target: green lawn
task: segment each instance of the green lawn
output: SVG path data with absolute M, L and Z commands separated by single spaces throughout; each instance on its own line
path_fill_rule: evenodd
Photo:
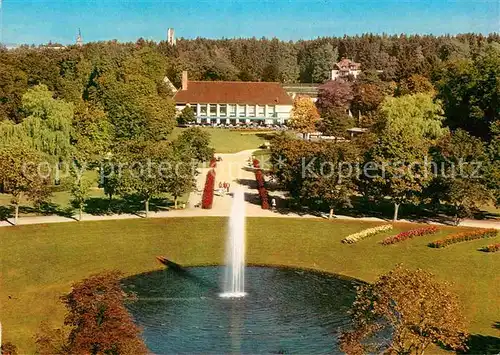
M 207 128 L 203 127 L 201 129 L 211 134 L 211 143 L 217 153 L 233 153 L 250 149 L 258 149 L 266 140 L 266 136 L 273 133 L 260 131 L 252 132 L 238 131 L 219 128 Z M 176 127 L 172 133 L 171 138 L 174 139 L 186 128 L 182 128 Z
M 71 283 L 103 270 L 117 269 L 128 275 L 144 272 L 159 268 L 154 256 L 163 255 L 183 265 L 196 265 L 222 263 L 227 219 L 206 217 L 202 218 L 182 218 L 71 223 L 0 228 L 1 254 L 0 318 L 4 329 L 4 339 L 18 345 L 22 353 L 33 351 L 33 336 L 42 320 L 49 320 L 55 325 L 60 325 L 65 311 L 58 298 L 69 290 Z M 249 263 L 292 266 L 317 269 L 372 281 L 379 275 L 401 262 L 410 267 L 419 267 L 432 271 L 441 279 L 451 281 L 462 300 L 469 323 L 471 332 L 493 335 L 499 331 L 492 328 L 493 323 L 500 321 L 500 254 L 478 252 L 478 248 L 499 239 L 468 242 L 441 249 L 432 249 L 425 246 L 428 242 L 458 229 L 450 227 L 444 228 L 438 235 L 420 237 L 391 246 L 382 246 L 376 243 L 389 233 L 368 238 L 354 245 L 341 244 L 340 240 L 347 235 L 371 226 L 377 223 L 353 221 L 336 221 L 278 218 L 249 218 L 247 225 L 247 259 Z M 394 232 L 415 227 L 408 224 L 399 224 Z

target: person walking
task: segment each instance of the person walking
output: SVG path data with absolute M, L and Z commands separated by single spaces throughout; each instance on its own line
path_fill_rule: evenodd
M 276 202 L 275 198 L 272 198 L 271 203 L 272 209 L 275 210 L 276 208 Z
M 227 183 L 227 193 L 229 193 L 230 185 L 231 184 Z

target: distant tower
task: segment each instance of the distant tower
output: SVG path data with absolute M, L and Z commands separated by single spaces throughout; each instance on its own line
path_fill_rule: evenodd
M 176 44 L 175 33 L 173 28 L 168 28 L 167 33 L 167 40 L 168 44 L 173 46 L 174 45 Z
M 78 37 L 77 35 L 76 45 L 80 47 L 84 46 L 83 45 L 83 42 L 80 29 L 79 28 Z

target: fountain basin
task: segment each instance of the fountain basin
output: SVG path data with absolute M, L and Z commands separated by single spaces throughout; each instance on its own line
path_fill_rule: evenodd
M 127 305 L 137 324 L 142 327 L 144 339 L 150 351 L 157 354 L 170 353 L 210 353 L 214 354 L 233 353 L 255 354 L 272 353 L 291 353 L 324 354 L 341 353 L 338 347 L 338 333 L 351 323 L 347 312 L 355 297 L 355 287 L 359 282 L 324 273 L 286 268 L 258 267 L 246 267 L 246 296 L 235 299 L 222 297 L 220 283 L 225 277 L 225 267 L 194 267 L 180 273 L 168 269 L 134 276 L 124 280 L 124 289 L 137 293 L 138 301 Z

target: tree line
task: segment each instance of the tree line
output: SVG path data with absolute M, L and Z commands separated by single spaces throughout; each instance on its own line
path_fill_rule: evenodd
M 489 138 L 488 125 L 499 116 L 498 90 L 500 34 L 462 34 L 454 36 L 410 35 L 386 35 L 365 34 L 358 36 L 324 37 L 313 40 L 281 41 L 277 38 L 217 39 L 179 39 L 174 47 L 164 41 L 156 42 L 140 39 L 133 43 L 120 43 L 116 41 L 89 43 L 82 47 L 71 46 L 64 49 L 34 48 L 26 46 L 13 50 L 0 49 L 0 121 L 9 120 L 18 123 L 26 117 L 21 101 L 28 88 L 42 83 L 58 98 L 74 104 L 76 113 L 82 118 L 101 115 L 103 110 L 113 127 L 116 138 L 128 138 L 136 136 L 163 136 L 169 129 L 169 124 L 158 126 L 158 122 L 168 122 L 172 125 L 173 105 L 168 87 L 162 82 L 165 75 L 179 88 L 182 70 L 188 70 L 191 80 L 279 81 L 285 83 L 322 83 L 326 81 L 333 64 L 342 58 L 349 58 L 360 63 L 367 77 L 383 83 L 375 85 L 372 80 L 355 92 L 354 109 L 364 114 L 389 90 L 397 90 L 402 94 L 420 90 L 430 85 L 436 89 L 438 98 L 443 101 L 447 125 L 453 128 L 462 128 L 477 136 Z
M 435 99 L 434 91 L 383 97 L 373 113 L 374 120 L 369 131 L 347 140 L 343 136 L 350 119 L 345 112 L 348 102 L 346 93 L 349 89 L 349 82 L 336 81 L 323 85 L 316 106 L 310 99 L 298 97 L 295 101 L 289 124 L 306 139 L 298 139 L 284 133 L 274 138 L 271 147 L 271 173 L 290 194 L 294 203 L 319 211 L 328 209 L 332 218 L 336 210 L 353 208 L 354 201 L 362 198 L 364 207 L 389 202 L 394 205 L 394 220 L 398 219 L 400 205 L 432 206 L 434 215 L 444 212 L 452 215 L 457 225 L 462 218 L 471 216 L 483 206 L 490 204 L 500 205 L 500 177 L 499 173 L 500 119 L 490 123 L 490 142 L 474 136 L 462 129 L 454 130 L 447 126 L 441 102 Z M 317 130 L 336 135 L 334 140 L 309 141 L 308 135 Z

